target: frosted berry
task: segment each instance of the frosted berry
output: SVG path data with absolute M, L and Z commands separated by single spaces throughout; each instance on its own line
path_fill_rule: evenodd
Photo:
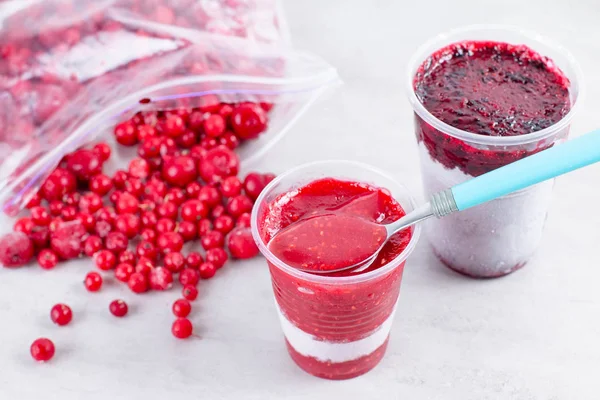
M 167 268 L 163 267 L 157 267 L 152 270 L 149 276 L 149 280 L 150 286 L 153 290 L 160 290 L 158 291 L 168 290 L 172 285 L 173 280 L 173 276 L 171 272 Z
M 240 162 L 238 156 L 230 149 L 224 146 L 218 146 L 208 151 L 198 163 L 198 173 L 202 180 L 208 184 L 217 183 L 227 177 L 237 175 L 239 170 Z
M 105 243 L 105 249 L 115 254 L 119 254 L 126 250 L 129 244 L 129 240 L 125 234 L 118 232 L 111 232 L 106 236 Z
M 0 239 L 0 263 L 6 267 L 19 267 L 28 263 L 34 255 L 34 248 L 33 243 L 27 235 L 21 232 L 13 232 L 5 235 Z

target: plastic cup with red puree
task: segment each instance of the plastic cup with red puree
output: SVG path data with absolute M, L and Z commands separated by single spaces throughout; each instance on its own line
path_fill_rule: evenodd
M 255 205 L 252 215 L 252 228 L 254 237 L 269 266 L 276 305 L 289 353 L 298 366 L 312 375 L 330 379 L 347 379 L 364 374 L 376 366 L 384 356 L 399 294 L 404 265 L 420 234 L 420 227 L 415 226 L 392 237 L 369 268 L 359 273 L 348 271 L 329 272 L 337 269 L 336 260 L 345 266 L 353 264 L 347 259 L 349 246 L 360 245 L 362 232 L 358 232 L 349 225 L 328 232 L 336 232 L 335 236 L 316 240 L 322 233 L 316 225 L 313 234 L 299 237 L 298 247 L 309 249 L 303 257 L 292 259 L 283 251 L 269 245 L 277 236 L 318 215 L 339 215 L 356 217 L 383 224 L 394 221 L 414 209 L 414 203 L 406 189 L 384 173 L 364 164 L 342 161 L 329 161 L 304 165 L 279 176 L 262 192 Z M 332 218 L 330 223 L 352 222 L 352 218 Z
M 550 147 L 566 139 L 580 95 L 580 71 L 572 56 L 565 50 L 536 35 L 505 27 L 484 27 L 476 26 L 453 31 L 439 36 L 422 47 L 412 59 L 408 77 L 409 99 L 413 107 L 423 182 L 426 194 L 430 195 Z M 528 262 L 539 245 L 552 196 L 553 179 L 462 212 L 425 222 L 425 233 L 437 257 L 449 268 L 471 277 L 490 278 L 502 276 L 517 270 Z

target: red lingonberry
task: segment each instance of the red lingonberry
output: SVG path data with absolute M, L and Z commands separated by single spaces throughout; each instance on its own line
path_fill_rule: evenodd
M 185 193 L 188 199 L 197 199 L 201 190 L 201 185 L 197 182 L 190 182 L 185 188 Z
M 110 157 L 111 153 L 111 149 L 109 145 L 105 143 L 98 143 L 93 147 L 93 151 L 98 155 L 103 162 L 107 161 Z
M 40 191 L 41 195 L 48 201 L 56 200 L 60 200 L 64 195 L 75 191 L 77 184 L 76 177 L 71 172 L 66 169 L 58 167 L 48 177 L 42 185 Z
M 200 146 L 206 150 L 208 151 L 209 150 L 215 148 L 218 144 L 217 140 L 214 138 L 204 137 L 200 142 Z
M 213 225 L 211 221 L 208 219 L 203 219 L 199 221 L 198 220 L 197 229 L 197 237 L 201 237 L 205 235 L 213 229 Z
M 206 154 L 207 150 L 203 147 L 200 145 L 194 145 L 190 150 L 189 156 L 193 158 L 194 160 L 198 161 Z
M 179 276 L 179 280 L 182 286 L 190 285 L 194 285 L 195 286 L 198 282 L 200 278 L 199 273 L 196 269 L 187 268 L 182 270 Z
M 183 221 L 178 223 L 176 228 L 176 232 L 180 234 L 185 242 L 191 241 L 197 238 L 197 231 L 196 224 L 188 221 Z
M 118 262 L 121 263 L 127 263 L 133 265 L 135 265 L 136 261 L 136 255 L 133 251 L 129 250 L 125 250 L 120 253 L 120 254 L 118 258 Z
M 81 182 L 88 182 L 93 176 L 102 172 L 102 166 L 103 162 L 97 153 L 91 150 L 84 149 L 80 149 L 69 155 L 67 159 L 67 169 L 77 177 Z
M 159 205 L 156 210 L 159 217 L 164 218 L 169 218 L 173 220 L 177 219 L 178 211 L 179 211 L 178 207 L 175 203 L 171 202 L 166 202 Z
M 61 214 L 61 218 L 65 221 L 72 221 L 76 219 L 78 214 L 77 208 L 74 206 L 67 206 L 62 209 Z
M 156 232 L 161 233 L 172 232 L 176 229 L 176 224 L 173 219 L 165 218 L 160 218 L 157 223 L 155 227 Z
M 99 221 L 105 221 L 110 223 L 114 222 L 114 220 L 116 217 L 116 213 L 113 207 L 103 207 L 102 209 L 98 210 L 95 214 L 96 220 Z
M 221 195 L 217 188 L 210 186 L 205 186 L 200 189 L 198 196 L 198 199 L 211 208 L 216 207 L 214 206 L 220 205 L 221 201 Z
M 219 247 L 223 247 L 224 243 L 224 237 L 222 233 L 214 230 L 207 233 L 201 237 L 201 241 L 202 247 L 206 250 Z
M 149 242 L 145 241 L 142 241 L 137 245 L 136 249 L 136 253 L 138 257 L 144 257 L 154 261 L 157 259 L 158 254 L 157 250 L 153 244 Z
M 157 239 L 157 246 L 160 251 L 164 254 L 171 252 L 177 252 L 181 251 L 184 243 L 183 239 L 179 233 L 173 232 L 167 232 L 161 234 Z
M 184 203 L 186 199 L 186 195 L 184 190 L 180 188 L 176 187 L 170 189 L 165 197 L 165 202 L 170 202 L 178 206 L 179 206 Z
M 152 270 L 149 277 L 150 287 L 154 290 L 160 290 L 158 291 L 168 290 L 172 286 L 173 278 L 172 274 L 169 270 L 164 267 L 157 267 Z
M 53 201 L 49 202 L 49 208 L 51 215 L 55 216 L 59 216 L 61 214 L 62 210 L 65 206 L 65 204 L 58 200 Z
M 163 261 L 165 267 L 169 270 L 174 273 L 178 273 L 184 269 L 186 263 L 185 259 L 181 253 L 177 251 L 173 251 L 165 255 Z
M 139 202 L 136 197 L 129 193 L 125 192 L 119 196 L 117 201 L 115 205 L 115 208 L 118 214 L 133 213 L 131 214 L 138 212 Z
M 103 282 L 102 278 L 99 273 L 94 272 L 91 272 L 86 275 L 84 283 L 85 286 L 88 291 L 93 292 L 99 291 L 101 287 Z
M 198 140 L 196 133 L 190 130 L 186 130 L 183 134 L 175 139 L 176 142 L 178 146 L 184 149 L 189 149 L 195 145 L 197 144 L 197 138 Z
M 78 206 L 81 198 L 81 194 L 78 192 L 70 192 L 72 193 L 68 193 L 63 196 L 62 201 L 65 205 L 70 206 Z
M 132 265 L 128 263 L 121 263 L 116 266 L 114 274 L 116 279 L 122 282 L 128 282 L 128 281 L 130 277 L 135 271 L 135 267 Z
M 222 181 L 220 186 L 221 192 L 225 197 L 233 197 L 238 196 L 241 192 L 243 185 L 237 176 L 231 176 L 226 178 Z
M 84 249 L 84 254 L 88 256 L 88 257 L 92 257 L 95 253 L 99 251 L 103 248 L 103 244 L 102 240 L 99 236 L 93 235 L 91 235 L 85 239 L 83 247 Z
M 172 324 L 172 333 L 176 338 L 183 339 L 187 338 L 192 335 L 193 331 L 193 326 L 190 320 L 186 318 L 179 318 Z
M 132 121 L 125 121 L 115 126 L 114 133 L 117 142 L 124 146 L 132 146 L 136 144 L 138 140 L 137 137 L 137 131 L 136 127 Z
M 233 150 L 240 146 L 240 142 L 237 136 L 232 132 L 226 131 L 219 139 L 219 144 L 225 146 L 230 149 Z
M 161 155 L 161 147 L 163 143 L 163 139 L 159 137 L 150 137 L 150 138 L 143 140 L 141 144 L 138 148 L 138 155 L 146 160 L 156 158 Z
M 114 205 L 115 205 L 118 203 L 119 199 L 123 193 L 123 191 L 117 190 L 116 190 L 112 192 L 109 197 L 109 201 Z
M 145 293 L 148 289 L 148 281 L 147 277 L 143 274 L 138 272 L 134 272 L 130 277 L 128 281 L 128 285 L 131 291 L 135 293 Z
M 57 304 L 53 306 L 50 313 L 51 319 L 56 325 L 62 326 L 67 325 L 72 319 L 72 312 L 71 308 L 67 305 L 63 304 Z
M 130 178 L 129 177 L 125 183 L 124 191 L 138 198 L 144 194 L 145 188 L 144 183 L 139 178 L 131 177 Z
M 236 218 L 245 213 L 251 212 L 253 205 L 252 201 L 247 196 L 243 195 L 239 195 L 230 199 L 229 200 L 226 207 L 227 212 L 232 216 Z
M 224 146 L 218 146 L 208 151 L 198 163 L 198 173 L 202 180 L 208 184 L 217 183 L 227 177 L 237 175 L 239 169 L 240 163 L 238 156 L 230 149 Z
M 230 123 L 236 135 L 241 139 L 252 139 L 257 137 L 266 130 L 267 122 L 267 117 L 265 111 L 259 106 L 252 104 L 243 104 L 235 107 L 230 116 Z
M 215 230 L 220 232 L 224 235 L 228 234 L 234 227 L 234 221 L 232 217 L 228 215 L 222 215 L 220 216 L 214 220 L 214 228 Z
M 57 265 L 59 260 L 57 255 L 50 249 L 42 249 L 38 255 L 37 260 L 41 268 L 46 269 L 52 269 Z
M 31 219 L 35 225 L 42 226 L 48 226 L 50 223 L 52 218 L 49 212 L 46 208 L 38 206 L 39 207 L 34 207 L 30 209 Z
M 89 186 L 90 190 L 100 196 L 103 196 L 109 193 L 113 186 L 112 180 L 107 176 L 103 174 L 97 174 L 90 179 Z
M 191 310 L 191 305 L 189 301 L 185 299 L 178 299 L 173 303 L 172 307 L 172 311 L 175 316 L 180 318 L 184 318 L 188 316 L 190 314 Z
M 145 276 L 149 276 L 153 269 L 155 268 L 154 261 L 146 257 L 140 257 L 136 265 L 135 266 L 135 272 L 141 273 Z
M 147 241 L 153 244 L 157 243 L 156 242 L 157 234 L 155 230 L 148 228 L 144 229 L 143 229 L 140 235 L 141 239 L 145 241 Z
M 125 234 L 130 239 L 135 237 L 139 233 L 140 229 L 140 222 L 139 217 L 133 214 L 126 213 L 118 216 L 115 220 L 115 226 L 116 230 Z
M 55 347 L 52 341 L 46 338 L 40 338 L 35 340 L 32 344 L 30 348 L 30 352 L 35 361 L 45 362 L 51 360 L 55 353 Z
M 210 263 L 214 265 L 217 270 L 224 266 L 228 259 L 228 256 L 226 252 L 223 248 L 217 247 L 218 248 L 213 248 L 206 251 L 206 262 Z
M 85 194 L 80 198 L 78 206 L 81 211 L 87 213 L 92 214 L 96 212 L 101 209 L 103 205 L 102 198 L 97 194 L 93 192 L 90 192 Z
M 244 190 L 247 196 L 252 200 L 256 200 L 262 191 L 271 180 L 272 180 L 271 175 L 255 173 L 249 173 L 246 177 L 244 181 Z
M 125 188 L 125 184 L 128 178 L 128 175 L 126 171 L 121 170 L 117 170 L 113 176 L 112 181 L 113 184 L 116 189 L 122 190 Z
M 99 250 L 94 256 L 96 266 L 100 269 L 105 271 L 113 269 L 116 265 L 117 261 L 117 258 L 114 253 L 108 250 Z
M 206 262 L 200 265 L 198 270 L 201 278 L 204 279 L 208 279 L 212 278 L 215 274 L 216 273 L 216 269 L 215 265 L 209 262 Z
M 198 295 L 198 289 L 194 286 L 190 285 L 186 285 L 182 290 L 182 296 L 186 299 L 190 301 L 195 301 Z
M 96 221 L 93 215 L 83 212 L 79 212 L 74 220 L 78 221 L 85 228 L 87 232 L 94 232 Z
M 204 132 L 207 136 L 215 138 L 221 136 L 225 131 L 226 126 L 225 119 L 221 115 L 217 114 L 213 114 L 204 120 L 203 128 L 204 126 Z
M 163 163 L 162 172 L 162 176 L 165 181 L 173 186 L 184 187 L 193 181 L 197 178 L 197 172 L 194 159 L 188 156 L 180 156 L 178 157 L 171 157 Z
M 24 218 L 21 218 L 14 224 L 13 229 L 16 232 L 21 232 L 27 235 L 30 234 L 33 229 L 35 225 L 31 218 L 27 217 L 22 217 Z
M 255 257 L 260 252 L 252 236 L 250 229 L 246 228 L 236 228 L 227 236 L 227 247 L 232 256 L 239 259 L 246 259 Z
M 200 200 L 192 199 L 184 202 L 181 207 L 181 218 L 185 221 L 193 222 L 195 223 L 200 220 L 207 217 L 209 210 L 207 206 Z
M 150 173 L 150 165 L 145 159 L 141 158 L 135 158 L 130 161 L 128 169 L 129 175 L 132 177 L 140 179 L 146 179 Z
M 105 249 L 115 254 L 119 254 L 127 249 L 129 242 L 128 238 L 124 234 L 120 232 L 111 232 L 106 236 L 105 243 Z
M 211 214 L 210 214 L 213 219 L 219 218 L 220 216 L 225 215 L 227 211 L 223 205 L 219 204 L 212 209 Z
M 119 317 L 124 317 L 128 312 L 128 307 L 126 303 L 122 300 L 113 300 L 109 305 L 109 310 L 114 316 Z
M 141 215 L 141 223 L 143 228 L 153 228 L 156 226 L 158 219 L 156 214 L 152 211 L 144 211 Z
M 185 259 L 187 268 L 196 269 L 198 268 L 200 264 L 202 264 L 204 260 L 203 259 L 200 253 L 196 252 L 190 252 Z
M 185 131 L 185 125 L 184 121 L 180 116 L 176 115 L 170 115 L 165 118 L 160 127 L 163 133 L 170 137 L 175 138 L 182 135 Z
M 139 142 L 143 142 L 145 140 L 149 138 L 155 137 L 157 135 L 156 130 L 153 126 L 144 124 L 143 125 L 139 125 L 137 128 L 137 138 Z

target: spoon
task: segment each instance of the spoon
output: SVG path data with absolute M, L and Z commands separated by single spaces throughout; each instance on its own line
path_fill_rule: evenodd
M 316 215 L 291 225 L 277 233 L 269 243 L 269 248 L 276 256 L 295 268 L 315 274 L 331 273 L 350 270 L 354 273 L 364 271 L 372 264 L 391 236 L 419 222 L 434 216 L 440 218 L 458 211 L 462 211 L 522 189 L 600 161 L 600 129 L 522 159 L 432 195 L 429 201 L 393 223 L 382 225 L 360 217 L 347 214 L 331 213 Z M 298 238 L 302 238 L 302 246 L 297 246 Z

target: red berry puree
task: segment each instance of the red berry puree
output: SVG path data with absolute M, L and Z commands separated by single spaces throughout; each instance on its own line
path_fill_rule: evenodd
M 300 226 L 302 231 L 308 234 L 313 228 L 313 235 L 301 236 L 296 243 L 298 248 L 313 248 L 303 257 L 297 252 L 292 255 L 300 259 L 287 260 L 285 251 L 279 260 L 291 267 L 306 264 L 303 269 L 318 270 L 318 274 L 304 273 L 292 268 L 284 269 L 269 262 L 275 296 L 289 352 L 296 363 L 306 371 L 316 376 L 331 379 L 347 379 L 363 374 L 376 366 L 383 356 L 386 348 L 390 328 L 400 288 L 404 262 L 393 268 L 386 268 L 407 246 L 412 236 L 412 230 L 408 229 L 393 236 L 383 248 L 372 265 L 363 272 L 342 271 L 326 273 L 338 269 L 335 263 L 353 264 L 346 259 L 349 243 L 356 244 L 355 232 L 346 225 L 337 230 L 330 228 L 324 242 L 319 242 L 321 228 L 309 222 L 317 216 L 338 216 L 329 222 L 343 224 L 349 221 L 366 220 L 371 222 L 361 226 L 371 227 L 371 235 L 375 225 L 391 223 L 406 214 L 403 209 L 387 190 L 362 183 L 326 178 L 314 181 L 300 188 L 284 193 L 260 209 L 258 217 L 258 229 L 263 241 L 268 244 L 281 233 L 292 232 L 295 226 Z M 325 252 L 321 243 L 333 248 L 332 252 Z M 318 262 L 312 258 L 323 257 Z M 387 269 L 378 274 L 378 269 Z
M 414 93 L 423 106 L 436 118 L 455 128 L 479 135 L 486 144 L 479 144 L 476 140 L 460 139 L 434 127 L 416 114 L 416 133 L 419 144 L 423 181 L 426 193 L 430 195 L 550 147 L 567 136 L 568 126 L 537 140 L 507 145 L 505 137 L 525 135 L 550 127 L 565 117 L 571 110 L 570 81 L 551 60 L 526 46 L 487 41 L 466 41 L 452 44 L 437 51 L 427 58 L 418 69 L 413 80 Z M 505 275 L 523 266 L 531 257 L 540 243 L 552 190 L 552 182 L 548 181 L 475 208 L 440 219 L 428 222 L 425 226 L 428 238 L 438 258 L 453 270 L 472 277 L 491 278 Z
M 561 120 L 570 111 L 569 80 L 550 60 L 525 46 L 496 42 L 485 42 L 467 41 L 453 44 L 434 53 L 419 67 L 414 80 L 415 94 L 426 109 L 438 119 L 456 128 L 473 133 L 489 136 L 517 136 L 542 130 Z M 434 129 L 420 120 L 421 125 L 418 134 L 419 141 L 423 141 L 431 156 L 448 168 L 458 167 L 468 175 L 477 176 L 544 149 L 504 151 L 478 149 Z

